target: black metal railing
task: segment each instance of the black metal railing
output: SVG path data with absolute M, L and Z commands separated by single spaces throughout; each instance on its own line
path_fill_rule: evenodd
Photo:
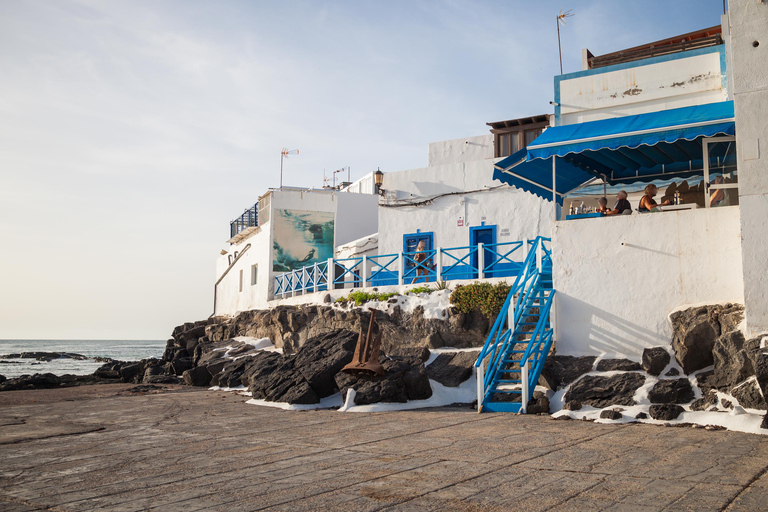
M 230 239 L 250 227 L 258 226 L 258 209 L 259 205 L 258 201 L 254 206 L 244 211 L 242 215 L 230 223 Z

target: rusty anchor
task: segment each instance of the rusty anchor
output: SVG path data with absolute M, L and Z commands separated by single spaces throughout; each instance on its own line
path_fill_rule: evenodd
M 376 309 L 370 309 L 371 317 L 366 337 L 363 339 L 363 330 L 361 329 L 357 345 L 355 349 L 352 361 L 341 369 L 342 371 L 355 374 L 371 374 L 384 375 L 385 371 L 378 361 L 382 333 L 380 331 L 372 340 L 373 328 L 375 323 Z

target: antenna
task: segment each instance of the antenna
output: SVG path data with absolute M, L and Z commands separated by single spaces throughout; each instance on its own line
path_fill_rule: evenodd
M 280 180 L 280 189 L 282 189 L 283 177 L 283 159 L 288 157 L 288 155 L 299 155 L 299 149 L 291 150 L 284 147 L 281 151 L 281 157 Z
M 557 29 L 558 41 L 558 47 L 560 63 L 560 74 L 563 75 L 562 57 L 560 37 L 560 29 L 559 29 L 561 22 L 565 27 L 566 23 L 566 18 L 574 16 L 571 9 L 563 13 L 562 8 L 556 18 Z

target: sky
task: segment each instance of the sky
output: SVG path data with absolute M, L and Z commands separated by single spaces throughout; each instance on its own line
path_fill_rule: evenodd
M 564 72 L 580 71 L 582 47 L 598 55 L 720 24 L 723 0 L 561 0 L 433 0 L 314 0 L 150 0 L 0 0 L 0 339 L 166 339 L 179 323 L 206 318 L 212 313 L 216 257 L 227 244 L 230 223 L 270 188 L 280 185 L 280 148 L 300 149 L 284 163 L 284 186 L 321 187 L 325 173 L 348 166 L 353 180 L 379 168 L 385 172 L 425 167 L 428 143 L 488 133 L 486 123 L 552 112 L 553 76 L 559 73 L 556 20 L 559 11 L 574 11 L 561 30 Z

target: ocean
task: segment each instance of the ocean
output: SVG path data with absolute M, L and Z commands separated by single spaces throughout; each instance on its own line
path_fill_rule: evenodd
M 85 375 L 93 373 L 104 362 L 98 362 L 92 359 L 96 357 L 107 357 L 118 360 L 130 361 L 153 357 L 161 358 L 166 345 L 166 340 L 0 340 L 0 356 L 25 352 L 65 352 L 79 354 L 90 358 L 86 360 L 78 360 L 66 358 L 57 359 L 50 361 L 37 361 L 33 359 L 0 359 L 0 375 L 10 378 L 26 374 L 43 373 Z

